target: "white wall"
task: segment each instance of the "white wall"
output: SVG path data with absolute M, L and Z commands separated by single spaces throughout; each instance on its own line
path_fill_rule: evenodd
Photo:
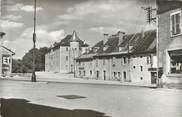
M 149 84 L 151 83 L 151 72 L 147 70 L 152 67 L 152 64 L 147 63 L 147 57 L 150 57 L 148 56 L 134 56 L 136 57 L 132 57 L 131 60 L 131 78 L 132 82 L 146 83 Z M 141 72 L 141 66 L 143 70 Z M 156 64 L 155 62 L 154 64 Z

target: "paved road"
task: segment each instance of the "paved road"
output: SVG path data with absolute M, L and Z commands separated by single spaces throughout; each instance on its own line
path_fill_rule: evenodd
M 49 83 L 43 82 L 33 83 L 25 81 L 12 81 L 0 80 L 0 97 L 3 98 L 3 103 L 4 105 L 2 111 L 6 106 L 9 111 L 3 111 L 2 114 L 7 116 L 2 117 L 10 117 L 12 114 L 5 114 L 11 112 L 15 115 L 12 110 L 16 109 L 16 113 L 19 110 L 25 109 L 22 113 L 27 117 L 34 117 L 39 116 L 37 115 L 32 115 L 30 116 L 24 114 L 28 113 L 34 113 L 39 114 L 40 117 L 44 116 L 48 117 L 50 113 L 50 117 L 56 117 L 62 114 L 68 117 L 103 117 L 107 116 L 116 117 L 182 117 L 182 90 L 168 89 L 156 89 L 136 87 L 119 86 L 115 85 L 93 84 L 88 84 L 66 83 Z M 63 97 L 68 95 L 72 95 L 66 98 L 73 98 L 76 96 L 80 96 L 84 98 L 72 99 L 67 99 Z M 27 110 L 29 109 L 36 109 L 33 111 Z M 39 110 L 44 111 L 41 114 Z M 13 104 L 15 106 L 9 106 Z

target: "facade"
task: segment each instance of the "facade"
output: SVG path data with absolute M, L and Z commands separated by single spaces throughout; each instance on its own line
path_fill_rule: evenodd
M 165 81 L 163 82 L 167 82 L 171 80 L 173 82 L 182 82 L 182 2 L 180 1 L 167 1 L 165 2 L 159 2 L 158 5 L 159 9 L 158 14 L 158 23 L 159 51 L 159 66 L 162 70 L 163 72 L 162 79 Z
M 156 66 L 157 61 L 156 52 L 156 32 L 154 31 L 145 31 L 147 32 L 143 32 L 135 34 L 126 35 L 122 32 L 118 32 L 117 34 L 109 36 L 108 34 L 104 34 L 104 39 L 96 44 L 90 51 L 80 56 L 76 59 L 76 76 L 79 77 L 95 79 L 104 80 L 112 80 L 124 82 L 135 82 L 149 84 L 155 84 L 156 82 L 156 70 L 157 64 Z
M 7 76 L 11 74 L 12 72 L 12 57 L 15 53 L 9 49 L 3 46 L 1 47 L 2 57 L 2 62 L 1 75 L 3 76 Z
M 87 44 L 83 41 L 79 39 L 76 32 L 74 31 L 72 35 L 68 35 L 58 43 L 55 43 L 54 46 L 50 50 L 45 56 L 45 71 L 50 72 L 70 73 L 73 73 L 75 70 L 75 61 L 74 59 L 79 56 L 88 49 L 88 44 Z

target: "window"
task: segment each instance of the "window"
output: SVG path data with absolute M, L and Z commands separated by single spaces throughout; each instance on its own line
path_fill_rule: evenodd
M 121 77 L 121 73 L 119 71 L 118 73 L 118 77 L 120 78 Z
M 177 11 L 179 12 L 172 13 L 170 17 L 171 21 L 171 34 L 172 36 L 177 35 L 181 33 L 181 27 L 180 29 L 181 20 L 180 22 L 181 18 L 181 11 Z
M 127 62 L 127 61 L 126 57 L 123 57 L 123 61 L 125 65 Z
M 84 72 L 83 70 L 83 76 L 87 75 L 86 74 L 85 70 Z
M 105 59 L 103 59 L 103 65 L 105 65 Z
M 172 50 L 174 51 L 169 51 L 169 53 L 170 59 L 169 57 L 170 61 L 170 67 L 169 65 L 170 71 L 168 71 L 172 74 L 182 74 L 182 50 Z
M 143 71 L 143 66 L 140 66 L 141 71 Z
M 151 56 L 148 56 L 147 59 L 147 64 L 151 64 Z
M 66 65 L 66 70 L 68 70 L 68 65 Z
M 115 67 L 115 63 L 116 59 L 114 56 L 112 59 L 112 66 Z
M 98 65 L 98 60 L 96 60 L 96 68 Z
M 92 76 L 92 70 L 90 70 L 90 76 Z
M 117 73 L 115 71 L 114 73 L 114 77 L 116 77 Z
M 68 47 L 66 47 L 66 51 L 68 51 Z
M 90 66 L 92 66 L 92 60 L 90 63 Z
M 134 70 L 136 67 L 137 66 L 133 66 Z
M 66 61 L 68 61 L 68 56 L 66 56 Z

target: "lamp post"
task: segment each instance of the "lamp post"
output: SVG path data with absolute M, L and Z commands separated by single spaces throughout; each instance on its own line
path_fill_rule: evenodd
M 33 38 L 33 63 L 32 68 L 33 66 L 32 73 L 32 80 L 31 78 L 32 82 L 36 82 L 36 78 L 35 69 L 35 53 L 36 43 L 35 45 L 36 41 L 36 0 L 34 0 L 34 25 Z

